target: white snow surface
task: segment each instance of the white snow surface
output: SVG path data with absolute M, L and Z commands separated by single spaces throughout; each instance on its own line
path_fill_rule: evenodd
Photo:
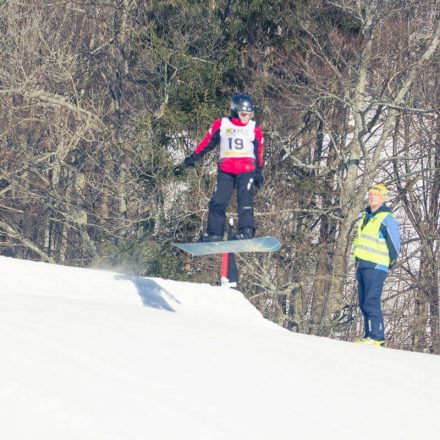
M 0 257 L 0 437 L 6 440 L 139 440 L 143 439 L 268 440 L 282 438 L 311 439 L 420 439 L 438 437 L 440 409 L 440 356 L 363 346 L 317 337 L 292 333 L 266 320 L 238 291 L 210 285 L 131 276 L 97 270 L 75 268 Z

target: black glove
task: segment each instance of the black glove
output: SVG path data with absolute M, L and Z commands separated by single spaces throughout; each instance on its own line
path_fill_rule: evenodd
M 256 168 L 254 172 L 254 184 L 257 189 L 259 189 L 263 186 L 264 182 L 264 177 L 262 173 L 262 169 L 260 168 Z
M 186 168 L 190 167 L 194 167 L 196 162 L 200 159 L 200 156 L 199 156 L 194 153 L 189 156 L 185 158 L 184 162 L 178 164 L 173 167 L 173 172 L 176 177 L 180 176 L 184 173 L 185 169 Z
M 183 163 L 184 166 L 187 167 L 194 167 L 196 162 L 200 159 L 200 156 L 195 154 L 196 153 L 192 153 L 190 156 L 186 157 Z

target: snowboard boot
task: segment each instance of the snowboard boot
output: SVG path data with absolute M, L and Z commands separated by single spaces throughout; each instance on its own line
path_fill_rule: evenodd
M 253 238 L 255 233 L 255 229 L 251 227 L 243 227 L 245 228 L 240 228 L 238 232 L 232 235 L 231 240 L 238 240 L 247 239 L 251 239 Z
M 204 234 L 199 236 L 197 241 L 200 242 L 209 242 L 222 241 L 223 239 L 223 237 L 219 235 L 204 233 Z

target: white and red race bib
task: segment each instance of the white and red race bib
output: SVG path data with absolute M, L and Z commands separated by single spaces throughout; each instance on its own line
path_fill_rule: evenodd
M 232 123 L 229 118 L 223 117 L 221 121 L 220 132 L 220 159 L 231 158 L 251 158 L 255 159 L 255 147 L 253 142 L 255 139 L 255 128 L 256 124 L 255 121 L 251 121 L 244 126 L 237 126 Z

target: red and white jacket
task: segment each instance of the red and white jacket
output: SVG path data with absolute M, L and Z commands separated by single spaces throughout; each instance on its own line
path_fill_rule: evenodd
M 206 135 L 204 139 L 200 142 L 195 151 L 195 155 L 203 157 L 208 152 L 220 145 L 220 150 L 219 169 L 227 173 L 238 174 L 248 172 L 252 172 L 256 167 L 261 168 L 263 165 L 263 154 L 264 140 L 261 126 L 252 120 L 245 124 L 241 122 L 239 118 L 224 117 L 215 120 Z

